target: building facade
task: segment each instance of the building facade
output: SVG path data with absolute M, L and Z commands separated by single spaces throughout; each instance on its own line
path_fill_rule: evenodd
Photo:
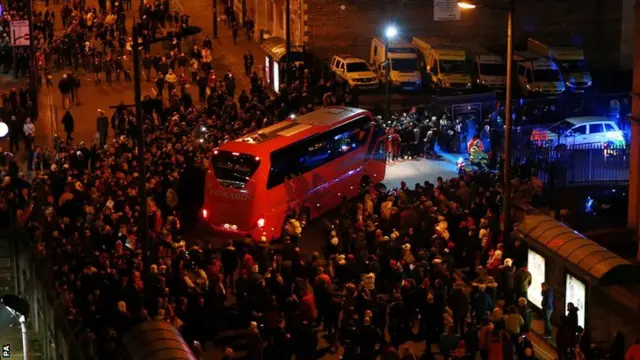
M 291 0 L 291 32 L 293 45 L 304 45 L 315 55 L 321 58 L 329 58 L 332 54 L 347 52 L 367 58 L 371 38 L 380 35 L 385 25 L 394 22 L 404 37 L 419 35 L 440 37 L 464 44 L 477 44 L 490 48 L 506 43 L 506 11 L 484 7 L 462 11 L 460 20 L 434 21 L 434 0 Z M 527 36 L 560 44 L 575 44 L 583 47 L 590 66 L 603 68 L 630 67 L 632 63 L 634 18 L 633 11 L 634 0 L 518 0 L 515 5 L 514 34 L 517 50 L 525 45 Z M 248 16 L 253 18 L 256 24 L 256 37 L 262 31 L 273 36 L 285 37 L 286 0 L 234 0 L 238 2 L 247 1 Z M 507 0 L 480 0 L 476 3 L 498 8 L 507 6 Z

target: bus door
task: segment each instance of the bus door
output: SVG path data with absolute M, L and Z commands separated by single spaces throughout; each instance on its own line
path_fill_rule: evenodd
M 368 151 L 366 156 L 365 169 L 365 173 L 374 184 L 382 182 L 385 176 L 387 159 L 386 142 L 386 138 L 384 135 L 384 129 L 380 126 L 381 132 L 380 134 L 377 128 L 373 135 L 369 145 Z
M 376 122 L 375 123 L 371 123 L 373 130 L 368 146 L 367 151 L 365 158 L 365 162 L 367 162 L 374 157 L 377 147 L 377 142 L 384 138 L 385 134 L 385 130 L 380 123 Z

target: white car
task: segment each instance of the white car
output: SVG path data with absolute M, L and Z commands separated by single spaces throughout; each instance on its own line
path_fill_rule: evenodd
M 348 84 L 349 88 L 370 89 L 378 88 L 379 82 L 376 74 L 371 69 L 368 63 L 363 59 L 347 54 L 345 55 L 333 55 L 330 66 L 331 70 L 335 75 L 336 81 Z
M 542 146 L 557 148 L 561 147 L 566 148 L 586 146 L 590 145 L 601 146 L 608 145 L 606 146 L 625 147 L 625 138 L 624 133 L 620 130 L 615 122 L 610 120 L 605 117 L 594 116 L 568 118 L 557 123 L 545 130 L 535 130 L 531 136 L 531 140 Z

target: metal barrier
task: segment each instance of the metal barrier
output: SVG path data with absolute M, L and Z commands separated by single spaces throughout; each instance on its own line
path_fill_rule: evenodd
M 513 154 L 513 159 L 527 159 L 535 169 L 534 174 L 547 186 L 594 185 L 614 185 L 627 183 L 629 179 L 629 148 L 625 146 L 604 146 L 600 144 L 586 144 L 582 145 L 555 148 L 534 146 L 522 147 L 514 147 Z
M 630 113 L 631 95 L 627 92 L 621 93 L 585 94 L 580 95 L 568 94 L 559 97 L 531 98 L 524 98 L 514 99 L 512 103 L 513 113 L 515 117 L 514 126 L 533 124 L 551 124 L 569 117 L 586 116 L 605 116 L 617 122 L 619 127 L 624 131 L 629 127 L 626 117 Z M 392 114 L 406 112 L 415 107 L 422 107 L 435 117 L 443 113 L 454 114 L 453 108 L 457 105 L 470 104 L 478 105 L 482 110 L 482 118 L 490 117 L 494 118 L 498 117 L 504 118 L 504 100 L 499 98 L 491 100 L 482 99 L 486 93 L 469 94 L 446 97 L 447 101 L 440 101 L 441 97 L 433 93 L 418 92 L 414 93 L 406 92 L 402 93 L 392 92 L 390 108 Z M 360 106 L 377 114 L 382 114 L 386 101 L 385 90 L 382 85 L 379 89 L 359 91 L 358 96 Z
M 81 329 L 80 323 L 73 320 L 66 305 L 67 300 L 53 288 L 54 281 L 50 259 L 46 256 L 40 256 L 34 250 L 34 244 L 25 229 L 15 228 L 0 230 L 7 236 L 13 240 L 17 248 L 16 255 L 16 272 L 18 283 L 18 292 L 29 301 L 32 309 L 31 328 L 36 333 L 31 335 L 37 337 L 43 345 L 43 360 L 87 360 L 92 359 L 84 354 L 77 339 L 87 334 L 80 333 Z

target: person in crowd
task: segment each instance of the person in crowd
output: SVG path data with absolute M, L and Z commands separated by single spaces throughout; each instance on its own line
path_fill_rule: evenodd
M 99 146 L 103 147 L 107 143 L 109 124 L 109 119 L 105 114 L 103 110 L 98 110 L 98 116 L 96 120 L 96 126 L 98 137 Z
M 611 360 L 625 360 L 625 338 L 623 333 L 619 331 L 616 331 L 609 347 L 609 356 Z
M 243 56 L 244 65 L 245 73 L 246 76 L 251 76 L 252 70 L 252 68 L 254 64 L 254 58 L 252 53 L 248 50 L 247 51 Z
M 66 133 L 66 143 L 69 144 L 73 141 L 73 134 L 75 126 L 75 122 L 73 117 L 70 111 L 66 110 L 61 120 L 61 122 L 64 128 L 64 132 Z
M 544 322 L 544 337 L 548 339 L 552 338 L 552 328 L 551 319 L 554 307 L 553 305 L 554 299 L 554 295 L 553 290 L 547 282 L 543 282 L 541 286 L 542 305 Z
M 571 302 L 570 302 L 568 303 L 567 304 L 567 317 L 574 334 L 578 332 L 579 323 L 578 316 L 579 309 Z
M 516 296 L 518 299 L 523 298 L 527 298 L 528 289 L 531 285 L 532 281 L 532 275 L 528 270 L 527 266 L 521 266 L 517 271 L 515 275 Z
M 625 360 L 636 360 L 640 359 L 640 337 L 636 337 L 633 344 L 627 351 L 625 355 Z

